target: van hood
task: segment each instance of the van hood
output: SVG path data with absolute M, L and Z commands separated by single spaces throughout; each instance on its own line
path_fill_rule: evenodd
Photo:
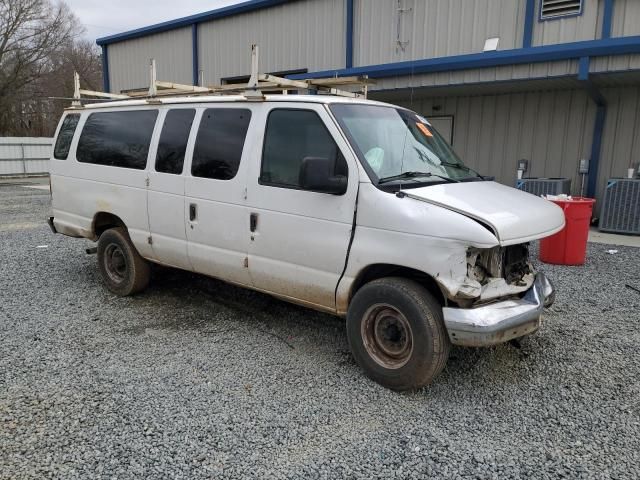
M 553 203 L 528 193 L 491 181 L 440 184 L 405 190 L 402 192 L 408 197 L 442 207 L 467 216 L 491 228 L 501 245 L 510 245 L 538 239 L 554 234 L 564 227 L 565 219 L 562 209 Z

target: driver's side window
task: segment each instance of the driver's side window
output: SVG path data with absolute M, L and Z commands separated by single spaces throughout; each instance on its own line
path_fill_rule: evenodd
M 260 179 L 260 184 L 287 188 L 304 189 L 300 182 L 300 168 L 305 158 L 327 158 L 333 166 L 333 175 L 346 176 L 348 169 L 345 159 L 318 114 L 312 110 L 292 109 L 275 109 L 270 112 L 267 121 L 263 150 Z

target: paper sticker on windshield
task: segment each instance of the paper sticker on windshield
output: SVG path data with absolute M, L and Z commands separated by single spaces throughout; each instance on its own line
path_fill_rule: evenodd
M 433 137 L 433 135 L 425 124 L 416 122 L 416 125 L 421 132 L 426 136 L 429 137 Z

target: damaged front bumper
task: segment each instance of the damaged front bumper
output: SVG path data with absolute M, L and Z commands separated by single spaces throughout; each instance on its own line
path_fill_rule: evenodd
M 538 272 L 532 285 L 521 299 L 513 300 L 507 300 L 473 308 L 443 308 L 444 320 L 451 343 L 456 345 L 477 347 L 494 345 L 535 332 L 540 327 L 542 310 L 553 303 L 555 296 L 554 287 L 544 274 Z

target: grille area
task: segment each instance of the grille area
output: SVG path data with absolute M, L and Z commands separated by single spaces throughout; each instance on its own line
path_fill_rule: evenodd
M 496 247 L 489 249 L 470 249 L 468 255 L 468 276 L 478 281 L 482 285 L 486 284 L 490 278 L 504 278 L 508 284 L 517 285 L 522 281 L 523 277 L 531 272 L 531 267 L 529 261 L 529 244 L 519 244 L 505 247 Z

